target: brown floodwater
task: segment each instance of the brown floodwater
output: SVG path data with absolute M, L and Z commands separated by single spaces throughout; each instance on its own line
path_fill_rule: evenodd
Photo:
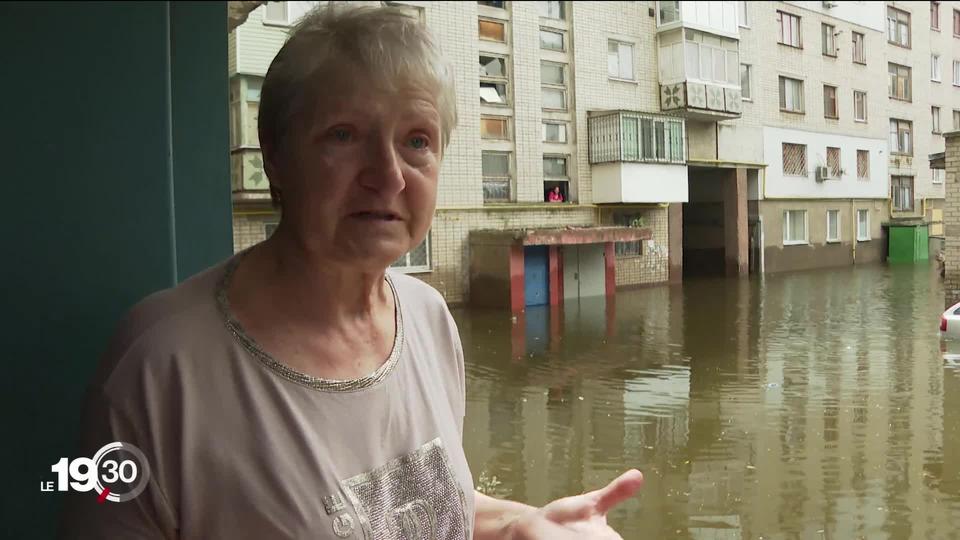
M 531 308 L 516 320 L 506 311 L 454 309 L 466 354 L 467 406 L 464 445 L 478 487 L 488 493 L 537 505 L 559 497 L 599 487 L 629 467 L 639 468 L 647 479 L 641 494 L 610 513 L 610 523 L 626 538 L 756 539 L 953 538 L 960 536 L 960 364 L 954 365 L 937 335 L 943 303 L 942 283 L 932 265 L 879 265 L 768 276 L 746 280 L 708 279 L 617 293 L 614 303 L 592 298 L 566 304 L 563 309 Z

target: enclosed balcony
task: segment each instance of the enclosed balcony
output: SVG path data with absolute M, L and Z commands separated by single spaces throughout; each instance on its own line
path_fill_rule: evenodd
M 660 96 L 661 110 L 681 114 L 691 119 L 712 121 L 740 117 L 742 110 L 742 98 L 736 2 L 659 2 L 657 10 Z
M 688 197 L 686 157 L 687 153 L 684 119 L 676 117 L 629 111 L 603 111 L 588 113 L 589 149 L 593 188 L 593 200 L 597 203 L 657 203 L 686 202 Z

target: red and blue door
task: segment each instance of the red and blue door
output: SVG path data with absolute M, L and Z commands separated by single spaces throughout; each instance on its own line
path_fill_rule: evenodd
M 550 299 L 549 294 L 549 246 L 524 246 L 524 286 L 525 306 L 547 305 Z

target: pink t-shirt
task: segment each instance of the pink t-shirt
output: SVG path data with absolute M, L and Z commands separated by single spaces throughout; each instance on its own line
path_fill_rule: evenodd
M 331 539 L 471 538 L 474 513 L 473 481 L 461 445 L 465 404 L 463 355 L 457 329 L 441 295 L 423 282 L 403 274 L 387 273 L 396 301 L 396 338 L 390 358 L 368 377 L 347 381 L 319 379 L 292 370 L 260 349 L 231 316 L 224 291 L 242 252 L 173 288 L 150 296 L 133 308 L 119 328 L 91 386 L 85 411 L 82 455 L 89 457 L 104 444 L 115 441 L 131 443 L 142 449 L 153 471 L 147 489 L 130 502 L 98 502 L 95 492 L 69 495 L 60 532 L 62 538 Z

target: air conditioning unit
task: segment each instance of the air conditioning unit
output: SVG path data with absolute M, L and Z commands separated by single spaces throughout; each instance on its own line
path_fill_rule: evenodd
M 826 180 L 830 177 L 829 169 L 825 166 L 817 166 L 815 169 L 815 178 L 817 182 L 822 182 Z
M 838 3 L 833 1 L 824 1 L 822 2 L 823 8 L 828 9 L 835 7 L 839 4 Z

